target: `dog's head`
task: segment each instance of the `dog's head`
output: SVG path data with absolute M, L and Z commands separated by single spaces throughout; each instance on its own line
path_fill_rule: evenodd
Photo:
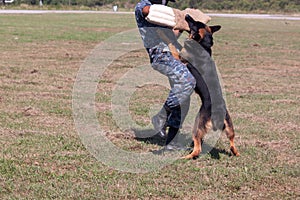
M 221 27 L 220 25 L 212 26 L 208 26 L 205 24 L 199 21 L 195 21 L 188 13 L 185 17 L 185 21 L 186 20 L 188 24 L 190 29 L 189 33 L 189 37 L 192 39 L 196 41 L 211 55 L 211 48 L 213 45 L 213 38 L 212 36 L 213 34 L 221 29 Z

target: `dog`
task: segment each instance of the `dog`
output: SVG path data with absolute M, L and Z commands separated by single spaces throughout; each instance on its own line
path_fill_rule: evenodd
M 185 64 L 196 80 L 196 84 L 195 91 L 199 96 L 202 102 L 200 109 L 196 117 L 192 133 L 193 133 L 193 142 L 194 146 L 191 153 L 182 158 L 188 159 L 192 159 L 198 157 L 201 152 L 201 146 L 203 142 L 203 138 L 206 133 L 211 129 L 215 129 L 214 125 L 212 121 L 212 103 L 209 91 L 207 85 L 199 71 L 190 63 L 180 55 L 176 48 L 172 43 L 170 39 L 161 31 L 157 29 L 157 32 L 162 39 L 168 44 L 170 51 L 175 59 L 179 60 Z M 188 23 L 190 29 L 189 34 L 189 38 L 195 41 L 200 45 L 207 51 L 210 56 L 212 55 L 213 38 L 213 34 L 221 29 L 220 25 L 213 26 L 209 26 L 201 22 L 194 20 L 188 13 L 185 17 L 185 19 Z M 232 153 L 236 156 L 240 155 L 237 149 L 234 144 L 234 138 L 235 134 L 232 121 L 227 109 L 226 111 L 224 122 L 221 126 L 223 127 L 222 129 L 226 134 L 230 141 L 230 149 Z M 184 51 L 184 47 L 182 51 L 180 52 Z
M 195 78 L 196 82 L 195 92 L 200 96 L 202 103 L 201 107 L 197 116 L 195 120 L 193 131 L 193 140 L 194 146 L 192 152 L 183 158 L 190 159 L 198 157 L 201 152 L 201 147 L 203 140 L 204 135 L 212 128 L 211 109 L 212 105 L 208 88 L 203 78 L 197 69 L 189 63 L 186 63 L 186 65 Z M 189 37 L 199 43 L 209 54 L 211 56 L 212 52 L 211 48 L 213 45 L 213 39 L 212 35 L 221 29 L 221 26 L 209 26 L 201 22 L 194 20 L 190 15 L 186 15 L 185 19 L 188 23 L 190 28 Z M 230 141 L 230 150 L 235 156 L 239 156 L 237 149 L 234 144 L 234 140 L 235 134 L 232 121 L 227 109 L 224 121 L 223 130 L 226 134 Z M 180 59 L 184 62 L 187 60 Z
M 179 53 L 173 53 L 177 51 L 172 51 L 174 57 L 179 59 L 185 64 L 196 80 L 196 84 L 195 91 L 200 97 L 202 102 L 199 112 L 196 117 L 195 122 L 192 133 L 193 133 L 193 141 L 194 145 L 193 149 L 191 153 L 182 158 L 189 159 L 198 157 L 201 152 L 201 147 L 203 140 L 204 135 L 213 127 L 212 118 L 212 104 L 209 91 L 207 85 L 204 80 L 199 71 L 190 63 L 181 57 Z M 212 35 L 216 32 L 221 29 L 221 26 L 209 26 L 199 21 L 195 21 L 192 17 L 187 14 L 185 18 L 189 25 L 190 29 L 189 34 L 189 38 L 194 40 L 206 50 L 211 57 L 212 52 L 211 48 L 213 45 L 213 39 Z M 228 111 L 226 108 L 226 113 L 222 130 L 225 132 L 230 141 L 230 149 L 232 153 L 236 156 L 240 155 L 237 149 L 234 144 L 234 140 L 235 134 L 232 121 Z

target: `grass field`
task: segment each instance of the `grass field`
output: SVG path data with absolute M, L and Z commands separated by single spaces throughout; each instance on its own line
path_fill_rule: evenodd
M 84 60 L 99 43 L 119 32 L 135 28 L 134 16 L 129 15 L 73 14 L 47 14 L 43 15 L 0 15 L 0 141 L 0 199 L 263 199 L 300 199 L 300 108 L 299 104 L 300 96 L 300 21 L 236 19 L 214 18 L 211 24 L 220 24 L 224 27 L 215 35 L 214 58 L 221 73 L 225 87 L 227 103 L 232 116 L 236 132 L 236 144 L 241 154 L 239 157 L 228 156 L 229 143 L 223 134 L 212 152 L 190 161 L 178 160 L 158 171 L 146 173 L 129 173 L 118 171 L 106 166 L 92 156 L 83 145 L 75 129 L 72 113 L 72 92 L 77 73 Z M 130 69 L 134 68 L 137 60 L 147 60 L 145 51 L 142 49 L 131 53 L 114 62 L 102 78 L 96 93 L 97 116 L 102 127 L 106 128 L 108 138 L 117 145 L 129 151 L 140 152 L 148 152 L 161 146 L 143 140 L 138 140 L 128 133 L 120 132 L 113 121 L 110 104 L 112 89 L 119 77 Z M 136 91 L 130 108 L 134 119 L 141 124 L 149 123 L 147 104 L 163 102 L 166 94 L 165 90 L 149 86 Z M 141 94 L 146 90 L 147 96 Z

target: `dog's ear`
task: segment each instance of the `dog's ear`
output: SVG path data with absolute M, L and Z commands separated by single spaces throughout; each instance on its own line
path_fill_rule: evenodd
M 191 30 L 195 23 L 194 19 L 188 14 L 186 14 L 185 19 L 187 22 L 190 29 L 189 33 L 190 31 L 191 33 Z
M 195 20 L 188 14 L 185 15 L 185 20 L 189 23 L 195 23 Z
M 220 25 L 216 25 L 214 26 L 209 26 L 211 30 L 212 33 L 214 33 L 220 30 L 221 28 L 221 26 Z

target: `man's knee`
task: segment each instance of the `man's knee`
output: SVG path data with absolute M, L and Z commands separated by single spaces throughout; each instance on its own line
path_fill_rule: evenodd
M 182 122 L 181 113 L 181 106 L 177 106 L 173 108 L 171 108 L 171 110 L 170 115 L 169 115 L 167 123 L 169 127 L 178 128 L 180 128 Z

